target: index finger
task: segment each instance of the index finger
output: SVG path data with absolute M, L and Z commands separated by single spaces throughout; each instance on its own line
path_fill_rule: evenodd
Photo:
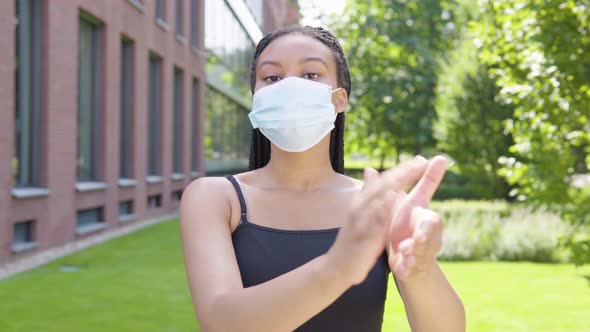
M 425 207 L 430 203 L 444 176 L 448 164 L 447 159 L 441 156 L 435 156 L 430 162 L 422 177 L 410 193 L 411 199 L 416 201 L 421 206 Z
M 383 172 L 377 181 L 373 181 L 371 185 L 365 187 L 361 192 L 361 204 L 364 204 L 384 194 L 387 190 L 399 191 L 403 190 L 418 181 L 423 175 L 428 165 L 428 162 L 424 157 L 418 156 L 410 160 L 404 162 L 393 168 Z

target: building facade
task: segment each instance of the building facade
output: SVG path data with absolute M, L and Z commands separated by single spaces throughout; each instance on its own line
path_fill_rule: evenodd
M 229 171 L 245 157 L 246 123 L 249 98 L 244 67 L 262 33 L 297 20 L 296 1 L 192 0 L 123 0 L 103 1 L 81 0 L 7 0 L 0 4 L 0 265 L 76 240 L 94 236 L 140 220 L 160 216 L 176 211 L 184 188 L 196 177 Z M 226 127 L 239 130 L 225 137 Z M 206 26 L 214 30 L 206 34 Z

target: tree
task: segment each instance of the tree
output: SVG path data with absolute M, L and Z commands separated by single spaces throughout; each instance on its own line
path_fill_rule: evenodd
M 434 105 L 435 101 L 436 73 L 440 57 L 450 48 L 453 29 L 451 1 L 428 0 L 412 1 L 396 0 L 374 1 L 348 1 L 343 16 L 332 22 L 331 28 L 342 41 L 348 56 L 353 84 L 350 102 L 353 110 L 347 114 L 347 151 L 363 151 L 382 160 L 394 154 L 399 158 L 400 152 L 421 153 L 424 148 L 435 146 L 431 128 L 435 117 Z
M 505 178 L 499 175 L 498 170 L 502 167 L 497 160 L 503 156 L 512 156 L 508 149 L 513 143 L 512 135 L 504 130 L 502 122 L 512 117 L 514 110 L 513 104 L 505 104 L 498 100 L 499 89 L 488 74 L 488 68 L 480 59 L 481 52 L 474 46 L 473 33 L 466 22 L 479 20 L 479 9 L 473 1 L 461 4 L 462 11 L 459 11 L 457 20 L 461 34 L 455 49 L 451 51 L 438 76 L 436 109 L 437 115 L 434 131 L 440 149 L 449 155 L 455 161 L 460 172 L 467 180 L 467 188 L 481 198 L 509 198 L 510 187 Z
M 512 193 L 520 200 L 527 200 L 539 205 L 544 205 L 561 213 L 563 219 L 578 227 L 565 242 L 573 249 L 576 264 L 590 263 L 590 192 L 571 185 L 572 176 L 578 173 L 588 173 L 590 166 L 590 3 L 586 0 L 481 0 L 481 4 L 486 18 L 476 25 L 482 58 L 490 68 L 489 72 L 497 81 L 500 91 L 499 96 L 503 102 L 515 106 L 514 118 L 506 121 L 505 126 L 514 137 L 515 143 L 510 150 L 515 156 L 500 159 L 504 167 L 500 172 L 512 183 L 520 187 Z

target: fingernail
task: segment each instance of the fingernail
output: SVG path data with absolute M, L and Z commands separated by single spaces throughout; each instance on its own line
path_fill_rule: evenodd
M 427 161 L 427 159 L 421 155 L 416 155 L 414 158 L 414 160 L 419 161 Z
M 448 156 L 444 154 L 438 154 L 435 156 L 445 159 L 447 163 L 447 167 L 450 167 L 454 165 L 455 163 L 455 161 Z

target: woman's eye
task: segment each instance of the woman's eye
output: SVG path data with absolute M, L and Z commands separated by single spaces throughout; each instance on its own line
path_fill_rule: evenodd
M 266 81 L 272 83 L 276 82 L 280 80 L 280 77 L 275 75 L 270 75 L 272 76 L 268 76 L 263 79 Z
M 303 78 L 312 80 L 318 78 L 319 76 L 319 74 L 315 73 L 307 73 L 303 75 Z

